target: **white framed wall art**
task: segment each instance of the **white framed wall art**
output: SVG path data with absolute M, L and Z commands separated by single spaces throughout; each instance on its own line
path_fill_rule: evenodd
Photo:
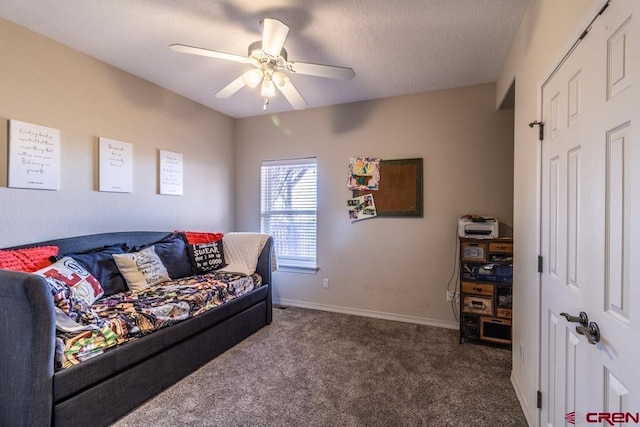
M 132 144 L 130 143 L 99 137 L 99 191 L 104 192 L 112 192 L 131 193 L 133 189 L 133 167 Z
M 60 130 L 17 120 L 9 120 L 8 180 L 8 187 L 19 188 L 53 190 L 59 190 L 60 174 Z
M 159 189 L 161 195 L 183 195 L 183 162 L 182 153 L 170 152 L 172 151 L 159 150 Z

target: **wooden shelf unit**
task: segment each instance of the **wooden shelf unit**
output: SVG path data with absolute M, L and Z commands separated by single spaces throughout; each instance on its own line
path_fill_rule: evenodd
M 512 269 L 513 243 L 512 238 L 482 239 L 464 238 L 460 237 L 460 343 L 467 342 L 489 343 L 510 346 L 512 337 L 511 331 L 512 307 Z

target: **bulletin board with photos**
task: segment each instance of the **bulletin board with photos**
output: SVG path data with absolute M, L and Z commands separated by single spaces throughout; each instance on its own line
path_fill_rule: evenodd
M 423 158 L 412 158 L 414 159 L 381 160 L 380 165 L 380 179 L 378 191 L 353 190 L 353 198 L 369 194 L 373 195 L 378 216 L 401 217 L 407 216 L 412 217 L 423 217 Z

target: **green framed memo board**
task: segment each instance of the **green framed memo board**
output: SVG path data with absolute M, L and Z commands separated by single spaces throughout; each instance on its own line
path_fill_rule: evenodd
M 423 217 L 423 158 L 414 158 L 413 159 L 381 160 L 380 165 L 380 179 L 378 191 L 362 190 L 353 190 L 353 198 L 372 193 L 378 216 L 399 217 Z

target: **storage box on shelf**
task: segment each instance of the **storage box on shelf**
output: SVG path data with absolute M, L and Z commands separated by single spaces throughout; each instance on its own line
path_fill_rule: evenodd
M 483 239 L 460 238 L 460 343 L 467 341 L 493 343 L 507 345 L 511 345 L 512 289 L 512 265 L 513 243 L 511 238 Z

